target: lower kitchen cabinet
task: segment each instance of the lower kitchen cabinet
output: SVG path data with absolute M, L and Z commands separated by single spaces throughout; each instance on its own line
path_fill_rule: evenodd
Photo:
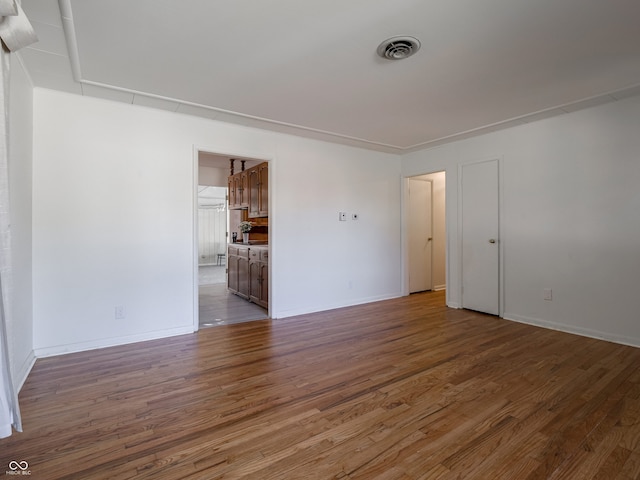
M 268 271 L 268 247 L 264 245 L 256 246 L 234 244 L 228 246 L 228 280 L 227 284 L 230 291 L 268 309 L 269 282 Z
M 268 248 L 263 247 L 257 248 L 250 248 L 249 257 L 249 297 L 251 301 L 266 308 L 268 307 L 268 280 Z
M 229 246 L 228 251 L 228 264 L 227 269 L 228 289 L 234 293 L 244 298 L 249 299 L 249 247 Z

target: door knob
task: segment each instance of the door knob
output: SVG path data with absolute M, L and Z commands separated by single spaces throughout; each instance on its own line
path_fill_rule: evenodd
M 489 243 L 494 244 L 496 243 L 496 239 L 492 239 L 494 238 L 490 239 L 489 238 Z

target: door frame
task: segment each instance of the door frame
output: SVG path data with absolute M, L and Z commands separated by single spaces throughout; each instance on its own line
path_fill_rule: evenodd
M 269 238 L 268 242 L 269 262 L 268 274 L 269 278 L 269 299 L 268 316 L 272 319 L 273 305 L 273 271 L 274 259 L 272 251 L 274 228 L 271 220 L 274 215 L 275 175 L 273 167 L 275 160 L 272 156 L 263 152 L 252 152 L 236 149 L 229 151 L 210 146 L 204 146 L 192 145 L 192 213 L 191 217 L 192 225 L 192 260 L 191 264 L 193 273 L 192 277 L 193 297 L 193 331 L 197 332 L 199 328 L 199 292 L 198 269 L 199 254 L 198 249 L 198 197 L 199 175 L 199 153 L 208 153 L 228 157 L 246 158 L 262 162 L 268 162 L 269 192 L 268 204 L 269 214 Z
M 409 229 L 408 225 L 409 219 L 409 179 L 443 172 L 445 175 L 445 210 L 444 214 L 445 218 L 445 286 L 446 304 L 449 305 L 450 291 L 449 292 L 450 272 L 450 256 L 449 251 L 450 239 L 450 235 L 448 207 L 449 203 L 447 199 L 449 194 L 448 191 L 449 173 L 446 168 L 436 169 L 404 176 L 401 177 L 401 190 L 402 194 L 401 201 L 401 234 L 402 250 L 401 287 L 402 295 L 406 296 L 410 295 L 409 288 Z M 433 244 L 432 246 L 432 286 L 433 288 Z M 433 204 L 432 206 L 432 235 L 433 233 Z M 433 182 L 432 184 L 432 201 L 433 199 Z
M 504 314 L 504 243 L 505 239 L 504 230 L 503 174 L 503 157 L 499 156 L 493 156 L 487 158 L 471 160 L 464 162 L 458 164 L 457 179 L 457 245 L 458 267 L 458 273 L 459 280 L 458 284 L 459 290 L 457 293 L 460 300 L 460 308 L 462 308 L 463 300 L 463 271 L 462 252 L 463 247 L 462 240 L 464 235 L 462 221 L 462 201 L 463 195 L 462 184 L 463 166 L 495 161 L 497 162 L 498 176 L 498 276 L 498 316 L 502 318 Z

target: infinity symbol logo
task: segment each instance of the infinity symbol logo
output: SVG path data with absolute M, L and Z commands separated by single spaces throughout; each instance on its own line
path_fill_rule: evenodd
M 19 462 L 15 461 L 11 461 L 8 466 L 11 470 L 15 471 L 19 469 L 25 471 L 28 469 L 29 465 L 27 461 L 23 461 Z

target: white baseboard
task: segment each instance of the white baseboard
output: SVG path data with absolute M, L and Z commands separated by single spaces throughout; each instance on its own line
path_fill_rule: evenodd
M 634 347 L 640 347 L 640 338 L 635 338 L 587 328 L 539 319 L 505 312 L 503 318 L 509 320 L 531 325 L 578 335 L 596 339 L 603 340 Z
M 287 310 L 281 310 L 273 314 L 272 313 L 274 319 L 282 319 L 295 316 L 331 310 L 380 301 L 401 297 L 403 296 L 400 291 L 393 294 L 368 297 L 353 300 L 346 302 L 339 302 L 331 304 L 318 305 L 314 307 L 309 307 L 295 308 Z
M 32 350 L 27 357 L 16 373 L 16 378 L 14 378 L 14 382 L 16 382 L 16 392 L 20 392 L 24 384 L 36 361 L 36 356 L 34 351 Z
M 435 291 L 439 291 L 446 290 L 446 284 L 442 284 L 444 285 L 439 285 L 433 286 L 432 290 Z
M 192 333 L 194 332 L 193 326 L 182 327 L 133 335 L 103 339 L 99 339 L 72 344 L 51 346 L 35 349 L 35 358 L 41 358 L 103 348 L 163 338 Z

